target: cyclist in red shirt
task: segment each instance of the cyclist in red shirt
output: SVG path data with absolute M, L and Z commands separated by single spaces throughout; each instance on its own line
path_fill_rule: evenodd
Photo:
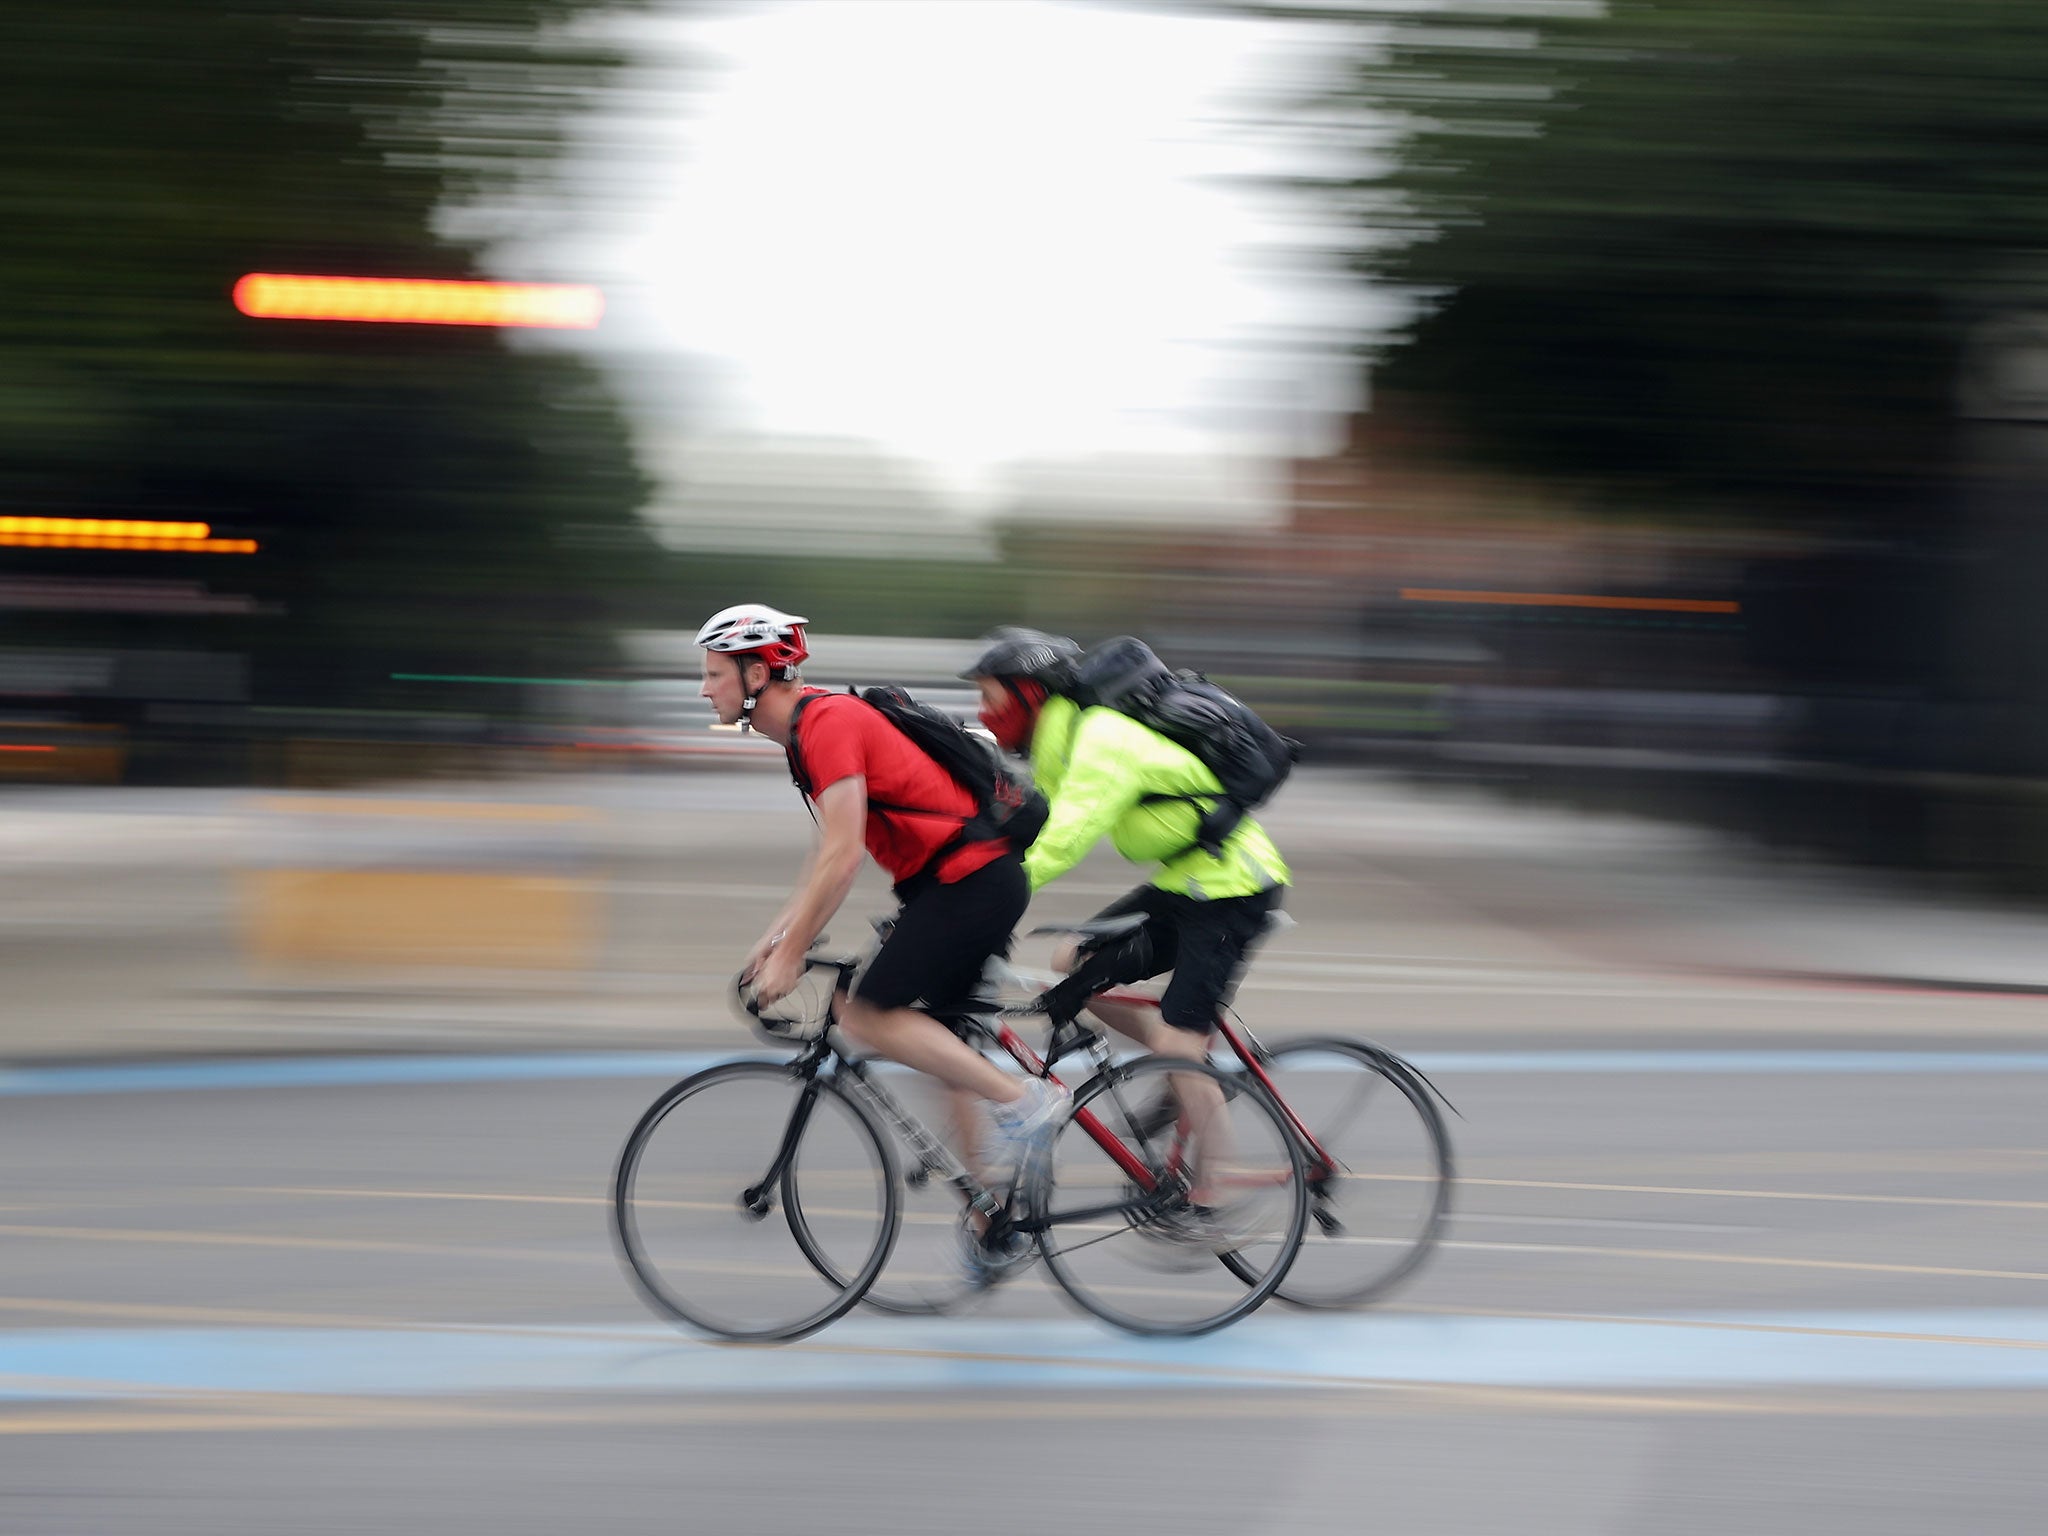
M 892 932 L 837 1005 L 837 1026 L 856 1047 L 922 1071 L 987 1103 L 997 1132 L 1019 1159 L 1048 1142 L 1066 1102 L 1065 1090 L 1043 1079 L 1010 1077 L 925 1010 L 942 1010 L 971 996 L 990 956 L 1006 952 L 1030 894 L 1019 851 L 1003 838 L 959 843 L 957 835 L 976 809 L 972 796 L 873 707 L 853 697 L 804 686 L 798 668 L 807 655 L 802 619 L 755 603 L 725 609 L 704 624 L 695 641 L 704 651 L 702 692 L 723 724 L 741 722 L 789 749 L 794 731 L 822 835 L 792 896 L 748 956 L 742 971 L 766 1003 L 791 992 L 803 973 L 806 952 L 849 894 L 865 850 L 891 875 L 901 907 Z

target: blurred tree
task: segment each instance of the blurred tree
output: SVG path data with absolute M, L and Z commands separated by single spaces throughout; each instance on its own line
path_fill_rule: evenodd
M 2048 239 L 2048 12 L 1994 0 L 1444 0 L 1389 24 L 1388 7 L 1265 6 L 1294 16 L 1348 16 L 1359 40 L 1348 95 L 1385 151 L 1334 184 L 1367 231 L 1360 266 L 1423 297 L 1419 318 L 1380 357 L 1375 389 L 1418 398 L 1477 451 L 1517 466 L 1585 478 L 1630 498 L 1784 519 L 1920 527 L 1939 517 L 1952 464 L 1954 399 L 1966 336 L 2040 272 L 2027 265 Z
M 605 619 L 618 591 L 657 568 L 635 512 L 644 491 L 622 420 L 589 367 L 561 352 L 515 345 L 492 329 L 254 321 L 232 309 L 229 289 L 248 270 L 467 278 L 478 275 L 478 252 L 442 236 L 436 218 L 451 200 L 489 194 L 552 154 L 567 119 L 615 62 L 574 28 L 586 0 L 75 0 L 17 16 L 0 62 L 0 204 L 9 214 L 0 270 L 0 510 L 53 515 L 194 517 L 263 542 L 254 560 L 9 551 L 16 568 L 197 577 L 266 598 L 274 618 L 186 620 L 188 644 L 254 650 L 259 698 L 305 704 L 417 702 L 389 682 L 391 672 L 564 673 L 609 657 Z M 63 619 L 73 634 L 109 620 Z

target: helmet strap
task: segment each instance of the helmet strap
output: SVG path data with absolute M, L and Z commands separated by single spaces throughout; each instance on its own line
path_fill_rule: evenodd
M 740 717 L 738 724 L 742 734 L 752 733 L 753 729 L 753 713 L 761 692 L 765 690 L 767 678 L 760 688 L 746 689 L 745 684 L 748 667 L 753 658 L 743 653 L 738 659 L 739 669 L 744 691 Z M 772 678 L 774 669 L 768 668 L 768 677 Z
M 760 696 L 772 681 L 794 682 L 799 676 L 797 665 L 790 664 L 777 667 L 754 653 L 739 653 L 736 657 L 744 692 L 738 725 L 742 733 L 751 733 L 753 712 Z M 748 666 L 757 661 L 766 668 L 766 676 L 760 688 L 745 689 L 745 680 Z

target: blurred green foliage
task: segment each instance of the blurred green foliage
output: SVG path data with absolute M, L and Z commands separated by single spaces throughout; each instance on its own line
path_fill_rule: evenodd
M 16 15 L 0 63 L 0 205 L 9 214 L 0 267 L 0 510 L 33 515 L 198 518 L 264 545 L 252 560 L 8 550 L 15 572 L 196 578 L 264 600 L 267 617 L 146 621 L 83 614 L 39 616 L 37 633 L 68 640 L 166 643 L 253 653 L 259 698 L 296 703 L 378 703 L 391 671 L 563 672 L 607 655 L 612 609 L 657 567 L 634 512 L 645 491 L 618 412 L 588 365 L 478 328 L 251 321 L 231 308 L 231 285 L 249 270 L 454 278 L 479 277 L 478 254 L 436 229 L 444 204 L 501 189 L 551 156 L 567 120 L 614 66 L 607 51 L 577 40 L 581 0 L 76 0 Z
M 1431 301 L 1375 369 L 1375 388 L 1461 430 L 1466 447 L 1514 466 L 1585 479 L 1643 505 L 1734 510 L 1761 521 L 1851 519 L 1864 529 L 1926 520 L 1954 467 L 1953 402 L 1966 339 L 1987 316 L 2039 297 L 2048 278 L 2048 10 L 1991 0 L 1621 0 L 1602 7 L 1562 0 L 1478 0 L 1361 30 L 1348 91 L 1326 108 L 1367 108 L 1382 150 L 1335 188 L 1368 232 L 1360 264 Z

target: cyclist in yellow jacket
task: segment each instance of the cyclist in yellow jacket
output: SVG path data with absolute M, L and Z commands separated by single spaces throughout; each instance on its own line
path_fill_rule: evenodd
M 1155 1024 L 1146 1010 L 1097 1000 L 1089 1011 L 1156 1053 L 1197 1060 L 1206 1054 L 1208 1036 L 1239 983 L 1250 949 L 1268 928 L 1290 877 L 1288 868 L 1266 831 L 1247 815 L 1214 853 L 1195 845 L 1202 811 L 1222 798 L 1222 782 L 1193 753 L 1127 715 L 1071 697 L 1080 648 L 1069 639 L 1019 627 L 1003 627 L 984 637 L 982 654 L 962 675 L 978 684 L 982 722 L 1008 751 L 1028 753 L 1037 785 L 1050 801 L 1049 819 L 1026 855 L 1025 868 L 1033 893 L 1077 865 L 1105 834 L 1125 860 L 1158 866 L 1150 879 L 1097 915 L 1143 912 L 1148 922 L 1122 944 L 1117 958 L 1120 981 L 1171 973 Z

